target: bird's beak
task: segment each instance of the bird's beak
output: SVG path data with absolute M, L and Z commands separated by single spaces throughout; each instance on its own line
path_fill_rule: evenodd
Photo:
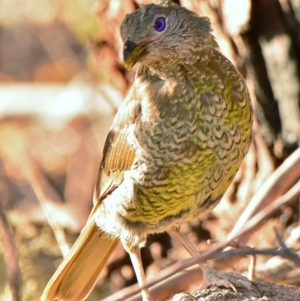
M 123 53 L 125 67 L 129 70 L 132 68 L 141 57 L 144 53 L 145 55 L 146 46 L 151 42 L 143 42 L 139 44 L 136 44 L 130 41 L 131 40 L 126 40 L 124 44 Z

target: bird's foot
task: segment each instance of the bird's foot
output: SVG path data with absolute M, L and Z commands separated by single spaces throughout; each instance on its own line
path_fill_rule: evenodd
M 203 273 L 203 281 L 199 289 L 203 290 L 204 289 L 209 287 L 210 286 L 214 285 L 219 287 L 222 286 L 227 288 L 231 288 L 233 291 L 237 292 L 237 288 L 244 288 L 244 289 L 256 291 L 257 295 L 261 297 L 261 294 L 255 284 L 246 277 L 236 273 L 229 272 L 225 273 L 219 272 L 210 267 L 208 264 L 203 264 L 205 265 L 201 266 Z

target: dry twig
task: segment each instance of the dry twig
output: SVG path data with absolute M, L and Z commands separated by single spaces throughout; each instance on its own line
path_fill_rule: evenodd
M 17 301 L 21 300 L 21 289 L 22 285 L 21 274 L 19 263 L 18 256 L 11 231 L 9 225 L 8 221 L 6 217 L 1 199 L 0 200 L 0 224 L 2 229 L 3 235 L 3 241 L 6 252 L 5 253 L 6 260 L 7 264 L 8 276 L 8 281 L 11 292 L 12 298 L 13 301 Z
M 285 193 L 300 177 L 300 148 L 298 148 L 293 154 L 284 161 L 282 165 L 278 167 L 265 183 L 259 190 L 253 198 L 237 222 L 234 228 L 229 235 L 227 239 L 230 239 L 237 235 L 245 226 L 252 217 L 259 212 L 262 212 L 263 209 L 281 195 Z M 245 243 L 249 236 L 244 235 L 242 238 L 241 236 L 238 242 L 241 244 Z M 300 196 L 294 189 L 295 197 Z M 277 201 L 273 206 L 281 206 Z M 258 227 L 261 224 L 257 224 Z

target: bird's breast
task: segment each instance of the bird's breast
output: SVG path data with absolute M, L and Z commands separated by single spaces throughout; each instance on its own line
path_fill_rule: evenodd
M 138 162 L 143 166 L 135 185 L 136 199 L 136 210 L 128 212 L 127 220 L 134 223 L 139 222 L 154 224 L 160 224 L 168 219 L 190 219 L 204 210 L 201 206 L 208 200 L 212 202 L 219 200 L 233 179 L 248 149 L 251 132 L 251 111 L 249 95 L 244 81 L 234 69 L 230 69 L 235 75 L 234 81 L 229 81 L 214 72 L 208 71 L 193 78 L 187 78 L 183 76 L 177 84 L 173 81 L 167 84 L 159 79 L 147 81 L 138 87 L 141 98 L 141 115 L 138 123 L 135 128 L 135 137 L 139 152 Z

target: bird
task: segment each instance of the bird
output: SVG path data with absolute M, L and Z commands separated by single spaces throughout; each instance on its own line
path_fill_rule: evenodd
M 180 225 L 212 210 L 220 201 L 236 174 L 249 149 L 252 133 L 252 109 L 250 96 L 245 80 L 236 68 L 220 51 L 211 29 L 209 18 L 197 14 L 168 0 L 145 5 L 125 17 L 120 29 L 123 46 L 124 65 L 129 70 L 138 64 L 133 85 L 116 113 L 105 143 L 93 197 L 93 207 L 86 224 L 70 251 L 48 283 L 41 297 L 41 301 L 60 300 L 78 301 L 85 299 L 94 287 L 100 272 L 119 241 L 130 256 L 141 291 L 143 301 L 153 300 L 146 285 L 146 277 L 142 265 L 140 251 L 145 245 L 149 234 L 167 232 L 173 237 L 179 240 L 193 257 L 199 254 L 197 250 L 180 231 Z M 215 283 L 235 289 L 234 279 L 228 279 L 204 263 L 199 265 L 203 272 L 205 286 Z

